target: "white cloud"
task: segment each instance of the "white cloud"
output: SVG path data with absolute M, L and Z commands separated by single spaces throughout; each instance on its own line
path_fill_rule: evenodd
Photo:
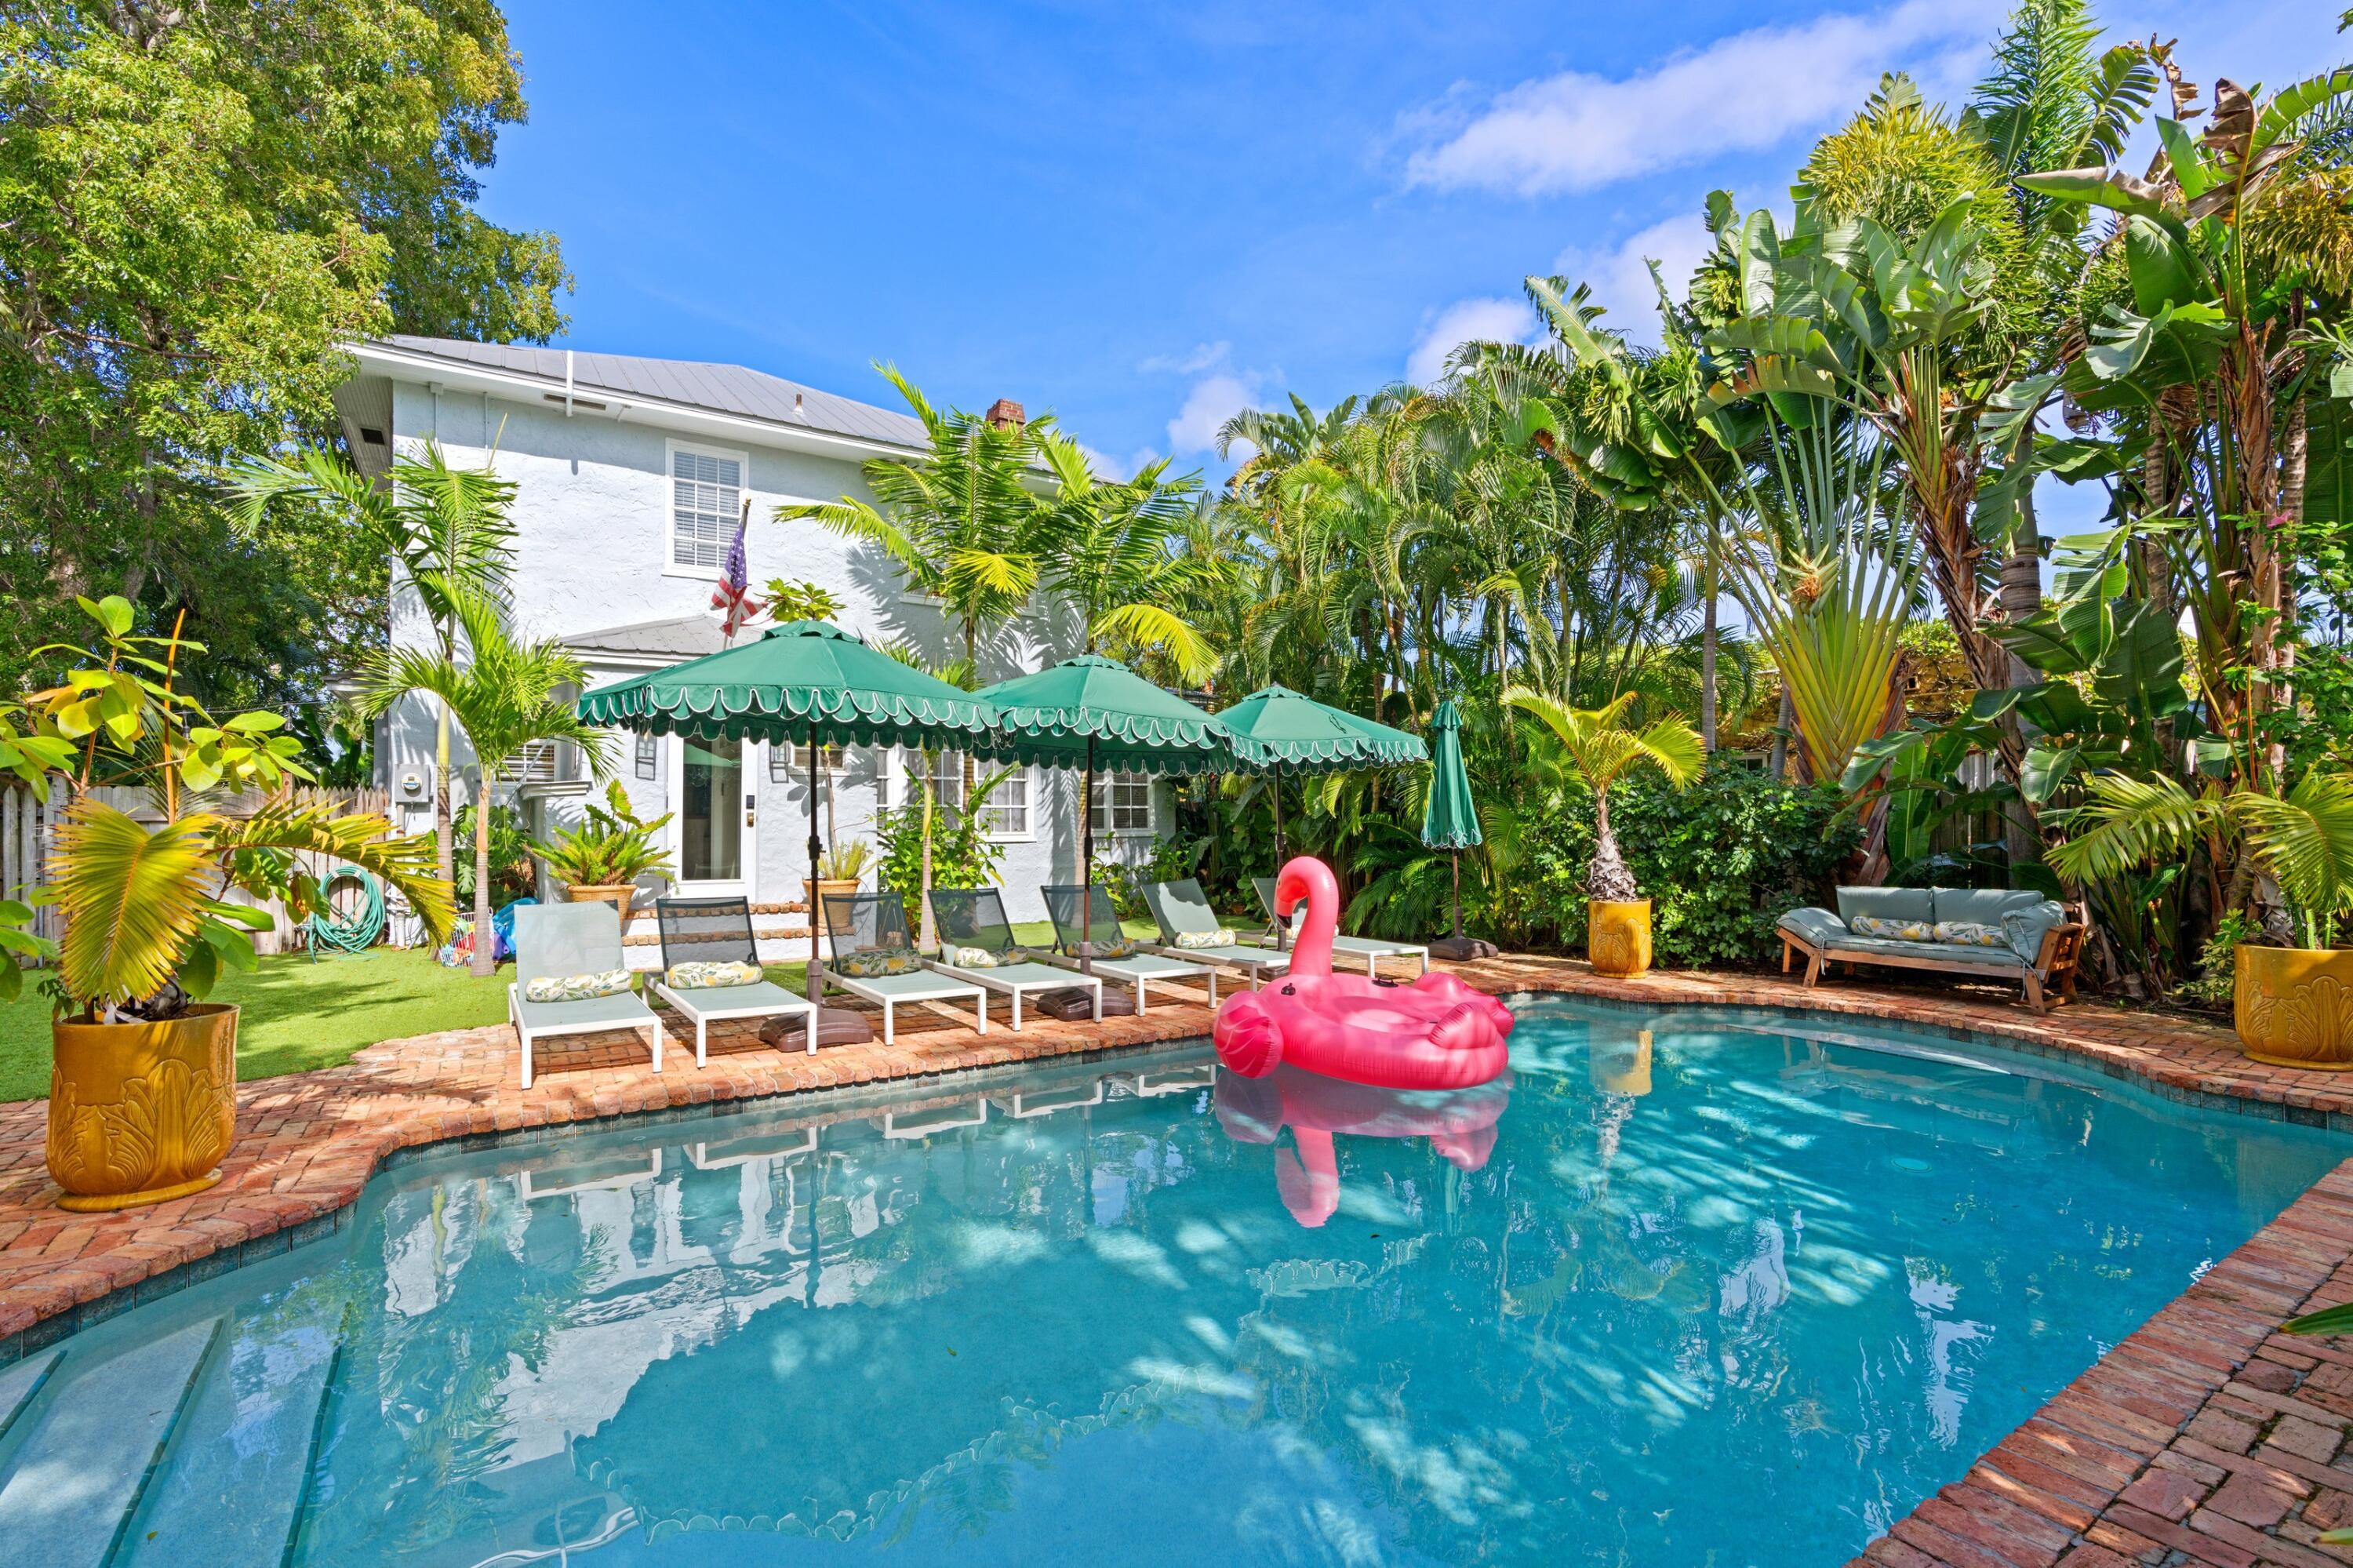
M 1255 375 L 1223 373 L 1201 378 L 1191 387 L 1178 414 L 1166 424 L 1172 450 L 1182 455 L 1213 450 L 1219 429 L 1234 415 L 1253 404 L 1258 378 Z
M 1573 246 L 1555 260 L 1554 270 L 1561 275 L 1591 285 L 1593 302 L 1607 308 L 1600 324 L 1625 334 L 1633 343 L 1658 347 L 1657 291 L 1648 263 L 1655 259 L 1672 294 L 1682 299 L 1689 278 L 1714 244 L 1700 216 L 1693 215 L 1662 220 L 1631 235 L 1610 249 L 1594 251 Z
M 1151 356 L 1138 366 L 1139 374 L 1164 374 L 1194 375 L 1225 366 L 1230 356 L 1230 343 L 1222 341 L 1198 344 L 1192 350 L 1181 355 Z
M 1534 308 L 1524 301 L 1501 298 L 1472 298 L 1457 302 L 1438 312 L 1430 321 L 1408 359 L 1408 380 L 1424 387 L 1445 377 L 1447 358 L 1459 345 L 1471 341 L 1507 342 L 1525 340 L 1535 331 L 1537 323 Z
M 1876 14 L 1824 16 L 1801 26 L 1759 27 L 1671 58 L 1663 63 L 1618 80 L 1575 70 L 1523 83 L 1500 93 L 1440 142 L 1412 155 L 1407 165 L 1408 183 L 1446 189 L 1474 187 L 1537 196 L 1585 190 L 1736 152 L 1769 150 L 1794 134 L 1823 128 L 1850 114 L 1889 69 L 1911 69 L 1931 100 L 1951 93 L 1982 67 L 1985 48 L 2010 0 L 1906 0 Z
M 1133 477 L 1142 469 L 1158 459 L 1160 454 L 1150 447 L 1142 448 L 1124 459 L 1081 441 L 1079 448 L 1092 473 L 1099 480 L 1123 482 Z

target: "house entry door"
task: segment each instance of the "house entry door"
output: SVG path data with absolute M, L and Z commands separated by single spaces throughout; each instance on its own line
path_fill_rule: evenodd
M 754 797 L 750 789 L 746 743 L 739 739 L 680 739 L 678 776 L 681 787 L 675 831 L 677 874 L 681 892 L 706 895 L 748 893 L 751 879 L 750 853 Z

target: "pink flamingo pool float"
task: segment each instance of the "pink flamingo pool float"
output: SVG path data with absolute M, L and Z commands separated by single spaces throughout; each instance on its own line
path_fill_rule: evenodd
M 1285 920 L 1304 898 L 1308 913 L 1293 946 L 1288 973 L 1270 990 L 1232 994 L 1219 1006 L 1212 1033 L 1224 1065 L 1248 1077 L 1262 1077 L 1282 1063 L 1330 1077 L 1388 1088 L 1450 1090 L 1489 1082 L 1505 1070 L 1513 1015 L 1500 1002 L 1450 975 L 1431 971 L 1406 987 L 1331 971 L 1331 945 L 1336 930 L 1339 898 L 1334 874 L 1321 862 L 1303 855 L 1284 863 L 1277 878 L 1274 910 Z
M 1457 1091 L 1429 1093 L 1387 1089 L 1335 1079 L 1284 1065 L 1262 1080 L 1220 1074 L 1215 1090 L 1214 1111 L 1228 1135 L 1239 1141 L 1271 1145 L 1286 1124 L 1292 1128 L 1295 1150 L 1278 1150 L 1273 1160 L 1277 1189 L 1282 1204 L 1303 1227 L 1321 1227 L 1339 1206 L 1340 1185 L 1335 1134 L 1394 1139 L 1426 1137 L 1438 1154 L 1466 1173 L 1483 1168 L 1497 1140 L 1496 1124 L 1507 1105 L 1513 1084 L 1508 1071 L 1489 1083 Z

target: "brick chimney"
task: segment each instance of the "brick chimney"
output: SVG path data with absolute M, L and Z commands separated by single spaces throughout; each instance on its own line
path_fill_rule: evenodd
M 1016 429 L 1026 423 L 1025 410 L 1021 403 L 1009 398 L 1000 397 L 990 406 L 985 415 L 986 421 L 993 427 L 1001 430 Z

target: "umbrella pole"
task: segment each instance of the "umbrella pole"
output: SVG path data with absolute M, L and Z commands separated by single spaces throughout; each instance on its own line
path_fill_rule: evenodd
M 808 912 L 811 948 L 807 972 L 808 999 L 813 1005 L 821 1003 L 821 990 L 819 940 L 822 895 L 819 876 L 820 845 L 818 829 L 818 762 L 813 713 L 807 741 L 809 768 L 809 830 L 807 842 L 810 908 Z M 814 1033 L 818 1022 L 813 1019 L 808 1026 Z
M 1462 930 L 1460 898 L 1460 848 L 1450 851 L 1452 866 L 1452 939 L 1459 943 L 1462 938 Z
M 1087 740 L 1082 787 L 1081 851 L 1082 872 L 1082 898 L 1081 920 L 1080 967 L 1082 974 L 1092 975 L 1092 943 L 1088 935 L 1092 926 L 1092 871 L 1093 839 L 1092 818 L 1092 788 L 1095 772 L 1095 739 L 1091 735 Z
M 1279 880 L 1283 862 L 1283 836 L 1281 764 L 1278 760 L 1273 766 L 1271 778 L 1273 792 L 1274 842 L 1276 868 Z M 1278 941 L 1278 951 L 1288 951 L 1288 925 L 1276 909 L 1269 912 L 1273 916 Z

